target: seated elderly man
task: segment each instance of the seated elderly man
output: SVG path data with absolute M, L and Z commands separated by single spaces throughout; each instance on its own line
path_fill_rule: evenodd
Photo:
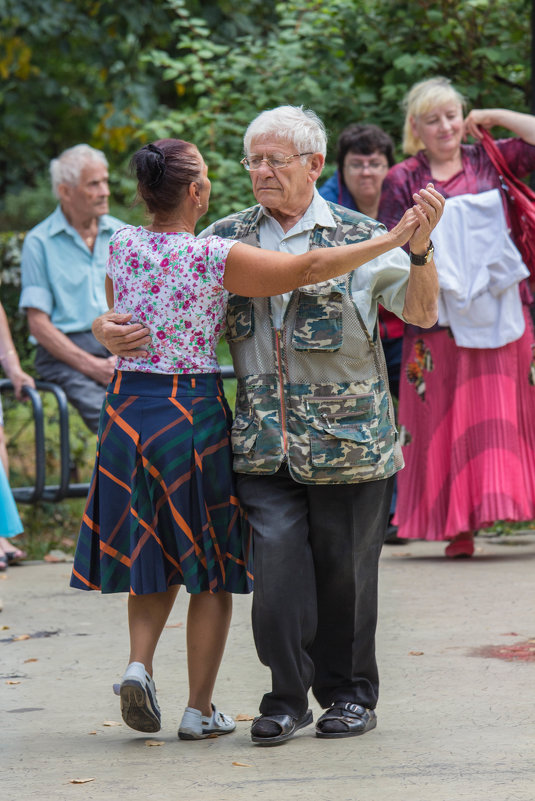
M 105 273 L 110 235 L 124 223 L 107 214 L 109 193 L 107 160 L 103 153 L 81 143 L 65 151 L 50 164 L 53 193 L 60 200 L 56 210 L 27 234 L 23 245 L 21 269 L 22 289 L 19 306 L 27 312 L 31 340 L 38 345 L 35 366 L 41 377 L 62 387 L 71 403 L 77 408 L 89 429 L 96 433 L 106 385 L 112 377 L 115 359 L 94 337 L 91 331 L 92 320 L 107 309 L 105 290 Z

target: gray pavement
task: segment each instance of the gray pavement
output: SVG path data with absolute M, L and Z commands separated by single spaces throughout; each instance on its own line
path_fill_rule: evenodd
M 445 560 L 441 543 L 415 543 L 384 548 L 381 565 L 378 653 L 382 679 L 377 729 L 362 737 L 330 741 L 315 739 L 313 726 L 305 729 L 283 746 L 262 749 L 249 743 L 249 722 L 239 722 L 235 734 L 199 742 L 179 742 L 175 733 L 186 699 L 185 635 L 186 595 L 178 599 L 156 656 L 155 677 L 164 726 L 157 735 L 144 736 L 124 726 L 112 687 L 124 670 L 128 653 L 125 595 L 107 596 L 68 589 L 70 565 L 37 563 L 10 568 L 0 587 L 3 609 L 0 615 L 1 798 L 5 801 L 80 799 L 146 801 L 291 800 L 348 801 L 535 801 L 535 661 L 528 660 L 535 655 L 535 533 L 522 532 L 509 539 L 478 538 L 476 557 L 463 561 Z M 269 684 L 268 671 L 257 662 L 249 625 L 250 597 L 237 597 L 228 645 L 215 693 L 216 703 L 225 713 L 255 715 L 260 697 Z M 72 784 L 73 779 L 94 779 L 86 784 Z M 311 697 L 315 717 L 320 711 Z

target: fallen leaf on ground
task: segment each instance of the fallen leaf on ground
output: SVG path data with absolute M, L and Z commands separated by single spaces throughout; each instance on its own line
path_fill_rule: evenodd
M 409 655 L 419 656 L 424 655 L 424 652 L 420 651 L 411 651 L 410 650 Z
M 235 761 L 231 763 L 233 766 L 248 767 L 252 767 L 252 765 Z
M 23 634 L 15 637 L 13 637 L 13 641 L 21 641 L 30 639 L 30 635 L 28 634 Z
M 97 733 L 96 731 L 92 731 L 87 733 L 90 735 L 96 735 Z
M 250 721 L 254 720 L 254 716 L 253 715 L 243 714 L 239 714 L 235 716 L 235 721 Z
M 25 660 L 24 659 L 24 663 L 33 663 L 38 661 L 38 659 L 36 658 L 30 658 Z
M 21 684 L 21 681 L 19 680 L 7 680 L 5 683 L 9 685 L 17 685 Z
M 10 627 L 7 625 L 2 625 L 0 628 L 0 630 L 9 630 Z
M 121 726 L 122 724 L 119 722 L 109 720 L 111 721 L 105 721 L 101 724 L 104 726 L 109 727 Z
M 146 740 L 148 741 L 145 741 L 145 745 L 150 747 L 153 746 L 161 746 L 165 745 L 165 741 Z
M 519 636 L 517 632 L 505 632 L 507 633 L 504 633 L 500 636 Z
M 93 778 L 78 778 L 72 779 L 71 778 L 70 783 L 75 784 L 81 784 L 90 782 L 95 781 L 95 777 L 91 777 Z
M 183 626 L 183 622 L 179 622 L 174 624 L 169 624 L 164 627 L 166 628 L 178 628 Z
M 47 554 L 43 557 L 45 562 L 54 563 L 58 563 L 67 561 L 68 556 L 63 551 L 59 550 L 52 550 Z

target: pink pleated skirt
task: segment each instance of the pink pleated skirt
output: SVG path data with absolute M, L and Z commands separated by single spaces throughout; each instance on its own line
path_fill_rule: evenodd
M 428 332 L 407 328 L 404 339 L 400 388 L 399 422 L 406 466 L 398 475 L 398 495 L 395 520 L 399 537 L 432 540 L 450 539 L 461 532 L 487 527 L 498 520 L 523 521 L 535 519 L 535 393 L 532 348 L 535 339 L 531 319 L 526 308 L 526 330 L 520 339 L 501 348 L 485 350 L 457 347 L 448 328 Z

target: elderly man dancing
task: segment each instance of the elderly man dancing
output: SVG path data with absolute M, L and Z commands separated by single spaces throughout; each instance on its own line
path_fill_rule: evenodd
M 317 737 L 336 738 L 363 734 L 375 727 L 379 683 L 375 652 L 378 562 L 387 523 L 394 474 L 402 465 L 383 352 L 377 329 L 378 302 L 407 322 L 429 327 L 436 321 L 438 286 L 430 235 L 442 213 L 443 199 L 430 185 L 420 193 L 427 203 L 427 221 L 415 231 L 410 242 L 411 258 L 398 248 L 343 277 L 272 298 L 228 297 L 227 335 L 238 380 L 236 415 L 231 436 L 240 499 L 255 530 L 253 628 L 259 659 L 271 669 L 272 687 L 264 696 L 250 733 L 254 744 L 271 746 L 282 743 L 313 721 L 307 698 L 310 687 L 324 712 L 315 724 Z M 324 165 L 327 135 L 315 113 L 288 105 L 261 113 L 245 131 L 243 167 L 249 171 L 257 205 L 216 222 L 200 235 L 215 234 L 261 247 L 293 253 L 361 241 L 385 233 L 384 227 L 361 214 L 323 200 L 314 187 Z M 128 355 L 128 348 L 143 347 L 142 328 L 121 339 L 113 315 L 100 319 L 93 330 L 112 351 Z

